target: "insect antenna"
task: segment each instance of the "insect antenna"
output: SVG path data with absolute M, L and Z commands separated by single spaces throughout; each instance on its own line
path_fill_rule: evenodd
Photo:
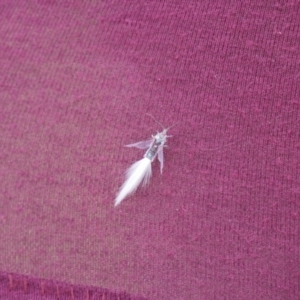
M 180 122 L 177 122 L 175 123 L 166 129 L 167 132 L 170 128 L 171 128 L 178 124 Z
M 148 113 L 146 114 L 155 120 L 154 121 L 162 127 L 163 130 L 164 128 L 164 126 L 157 120 L 156 119 L 154 116 Z
M 165 128 L 154 116 L 148 113 L 147 114 L 147 115 L 154 119 L 155 122 L 161 126 L 163 130 L 167 131 L 171 128 L 178 124 L 180 122 L 177 122 L 166 129 Z

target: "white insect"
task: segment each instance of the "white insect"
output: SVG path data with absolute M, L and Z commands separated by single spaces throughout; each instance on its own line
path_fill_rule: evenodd
M 115 206 L 119 205 L 126 197 L 135 192 L 139 185 L 143 182 L 143 186 L 149 182 L 152 172 L 151 168 L 151 164 L 157 156 L 160 163 L 160 170 L 162 174 L 164 160 L 163 151 L 166 142 L 168 137 L 167 132 L 172 126 L 166 129 L 158 122 L 162 126 L 163 130 L 162 132 L 159 132 L 155 135 L 149 140 L 126 145 L 126 147 L 135 147 L 141 149 L 149 148 L 144 155 L 144 158 L 136 162 L 127 170 L 125 174 L 126 179 L 121 187 L 117 196 L 115 200 Z M 153 119 L 157 122 L 154 117 L 150 115 Z

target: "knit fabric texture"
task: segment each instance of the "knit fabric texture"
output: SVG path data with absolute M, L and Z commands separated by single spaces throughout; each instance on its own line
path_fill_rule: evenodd
M 300 4 L 299 0 L 191 1 L 119 1 L 0 0 L 0 299 L 67 299 L 226 300 L 293 300 L 300 299 L 300 129 Z M 152 164 L 152 177 L 149 185 L 142 187 L 115 208 L 114 199 L 129 166 L 143 157 L 145 151 L 124 145 L 148 139 L 163 128 L 146 114 L 151 114 L 166 127 L 177 124 L 169 130 L 168 147 L 164 149 L 164 167 L 162 175 L 157 159 Z

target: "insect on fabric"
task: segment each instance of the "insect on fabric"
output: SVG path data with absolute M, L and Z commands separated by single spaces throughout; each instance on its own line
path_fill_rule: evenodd
M 151 164 L 157 156 L 160 163 L 160 169 L 162 174 L 164 160 L 163 149 L 166 145 L 165 145 L 168 137 L 167 132 L 172 126 L 166 129 L 151 115 L 150 116 L 164 129 L 160 132 L 157 132 L 157 134 L 152 136 L 152 138 L 148 140 L 126 145 L 126 147 L 135 147 L 141 149 L 147 149 L 142 159 L 136 162 L 126 171 L 125 176 L 125 181 L 121 187 L 117 196 L 115 200 L 115 206 L 119 205 L 126 197 L 135 192 L 139 185 L 142 183 L 143 186 L 149 182 L 152 172 Z

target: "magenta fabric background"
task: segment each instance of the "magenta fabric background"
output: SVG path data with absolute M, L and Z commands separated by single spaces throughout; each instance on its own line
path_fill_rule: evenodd
M 0 263 L 0 299 L 145 299 L 180 300 L 187 299 L 292 300 L 300 298 L 299 246 L 300 148 L 299 123 L 300 101 L 300 1 L 85 1 L 15 1 L 1 0 L 0 5 Z M 166 126 L 174 124 L 165 154 L 164 173 L 160 175 L 158 162 L 154 162 L 151 183 L 114 209 L 113 202 L 126 169 L 143 155 L 143 150 L 124 148 L 125 144 L 147 139 L 160 128 L 146 113 L 150 113 Z

